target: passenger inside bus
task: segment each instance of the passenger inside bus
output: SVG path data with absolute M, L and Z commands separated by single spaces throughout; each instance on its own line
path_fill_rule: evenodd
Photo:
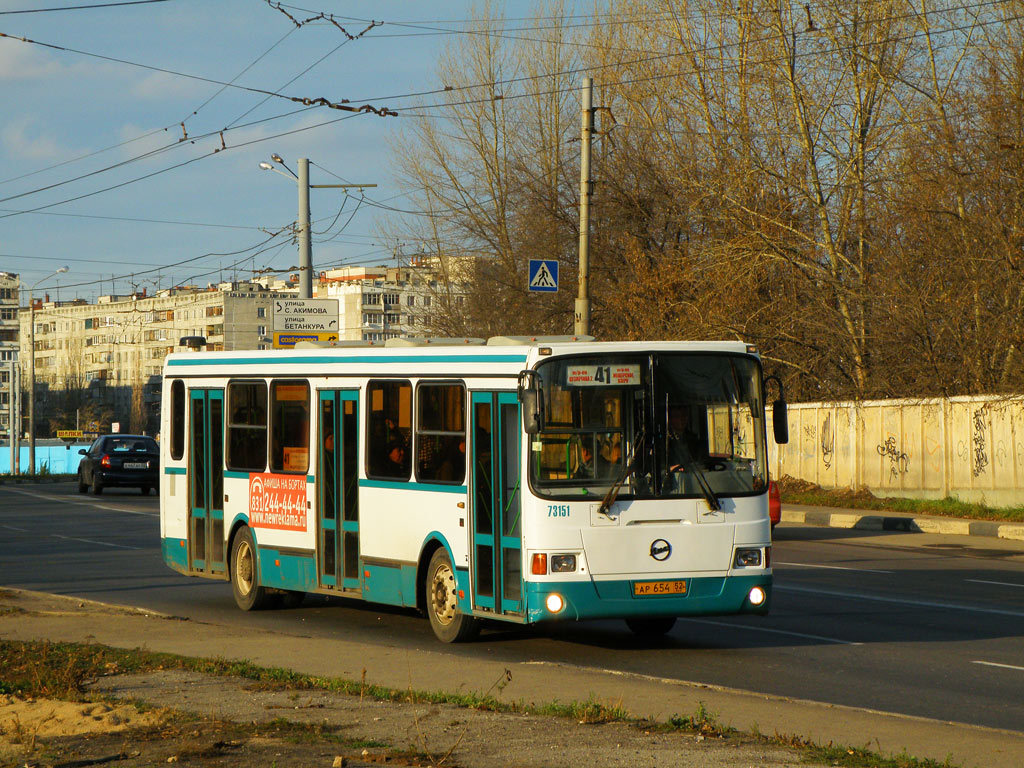
M 668 404 L 668 420 L 667 443 L 668 454 L 667 460 L 670 470 L 674 472 L 686 470 L 689 464 L 706 459 L 706 451 L 700 436 L 691 428 L 689 409 L 681 404 Z

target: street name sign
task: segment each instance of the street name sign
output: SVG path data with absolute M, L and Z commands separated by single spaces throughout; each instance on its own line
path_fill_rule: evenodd
M 276 299 L 274 303 L 273 320 L 273 328 L 274 332 L 299 333 L 339 333 L 339 301 L 335 299 Z

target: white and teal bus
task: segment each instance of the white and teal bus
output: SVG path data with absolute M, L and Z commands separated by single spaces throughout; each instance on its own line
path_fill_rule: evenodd
M 484 340 L 390 340 L 382 346 L 308 346 L 291 350 L 217 352 L 187 351 L 169 355 L 163 371 L 160 509 L 163 558 L 182 574 L 231 581 L 237 606 L 247 611 L 298 601 L 309 592 L 419 609 L 426 614 L 437 637 L 446 642 L 472 639 L 485 619 L 522 623 L 621 617 L 637 634 L 667 633 L 679 616 L 768 612 L 772 585 L 764 379 L 756 349 L 739 342 L 624 342 L 518 337 Z M 785 405 L 775 401 L 776 441 L 785 442 Z

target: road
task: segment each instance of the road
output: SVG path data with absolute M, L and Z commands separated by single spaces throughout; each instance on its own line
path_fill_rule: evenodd
M 776 588 L 769 617 L 682 619 L 667 638 L 654 642 L 637 640 L 620 621 L 559 624 L 527 628 L 494 626 L 472 645 L 439 646 L 426 621 L 411 612 L 340 599 L 313 597 L 301 608 L 245 614 L 235 608 L 228 583 L 186 578 L 165 567 L 159 555 L 157 499 L 131 490 L 109 489 L 102 497 L 78 496 L 72 484 L 0 487 L 0 584 L 144 608 L 239 628 L 252 627 L 316 637 L 346 636 L 350 639 L 511 662 L 540 660 L 711 684 L 752 691 L 1024 732 L 1024 544 L 985 538 L 867 532 L 779 525 L 773 552 Z M 586 692 L 567 691 L 561 699 L 586 698 Z

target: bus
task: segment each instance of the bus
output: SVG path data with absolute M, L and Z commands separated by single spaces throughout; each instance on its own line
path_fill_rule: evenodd
M 160 525 L 163 559 L 174 571 L 193 576 L 230 581 L 235 601 L 243 611 L 299 604 L 307 593 L 341 596 L 420 610 L 441 642 L 470 641 L 486 620 L 520 623 L 621 618 L 635 634 L 659 636 L 672 628 L 678 616 L 767 614 L 772 599 L 765 381 L 775 379 L 780 395 L 773 405 L 776 442 L 786 442 L 785 404 L 777 377 L 765 378 L 756 348 L 740 342 L 595 342 L 571 337 L 502 337 L 489 339 L 388 339 L 384 344 L 306 342 L 290 350 L 205 352 L 201 336 L 181 340 L 189 349 L 169 355 L 162 371 Z

